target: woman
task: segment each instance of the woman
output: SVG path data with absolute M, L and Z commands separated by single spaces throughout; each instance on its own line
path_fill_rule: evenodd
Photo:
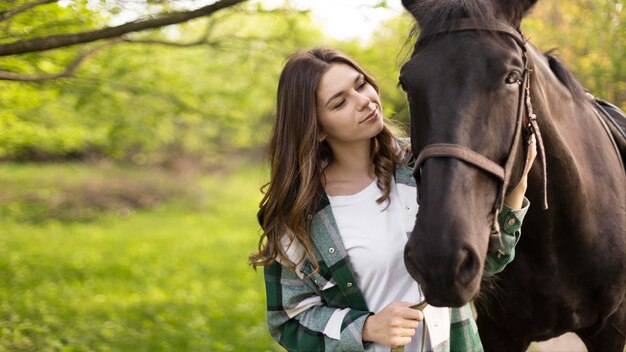
M 265 266 L 268 323 L 271 335 L 289 351 L 315 351 L 328 350 L 359 351 L 368 349 L 386 351 L 395 346 L 406 346 L 407 351 L 419 350 L 420 346 L 435 350 L 482 348 L 469 307 L 434 309 L 423 313 L 410 307 L 423 299 L 419 288 L 404 267 L 402 252 L 417 211 L 415 184 L 408 163 L 410 155 L 407 143 L 395 137 L 383 116 L 377 84 L 355 62 L 340 52 L 330 49 L 315 49 L 292 56 L 283 69 L 278 86 L 277 115 L 269 148 L 272 174 L 257 216 L 263 230 L 258 252 L 250 256 L 253 266 Z M 505 256 L 489 256 L 485 272 L 501 271 L 514 257 L 514 248 L 528 203 L 524 197 L 526 182 L 522 183 L 507 196 L 499 222 L 504 225 L 514 216 L 516 226 L 502 226 L 507 247 Z M 447 325 L 427 325 L 430 320 L 436 321 L 443 314 Z M 428 333 L 424 333 L 423 323 L 425 313 Z M 451 330 L 453 322 L 462 322 Z

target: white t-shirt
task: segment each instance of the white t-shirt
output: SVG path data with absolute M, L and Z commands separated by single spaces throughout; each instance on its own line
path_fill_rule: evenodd
M 379 203 L 375 201 L 383 195 L 375 181 L 361 191 L 353 195 L 328 197 L 344 245 L 358 284 L 371 311 L 377 313 L 393 301 L 405 301 L 417 303 L 423 299 L 417 284 L 408 273 L 404 264 L 404 248 L 409 236 L 404 230 L 401 207 L 394 179 L 391 184 L 390 202 Z M 324 331 L 337 337 L 341 322 L 347 310 L 336 312 Z M 420 351 L 423 325 L 420 324 L 410 345 L 405 346 L 405 351 Z M 390 348 L 375 343 L 374 352 L 388 352 Z M 427 337 L 426 344 L 429 349 Z

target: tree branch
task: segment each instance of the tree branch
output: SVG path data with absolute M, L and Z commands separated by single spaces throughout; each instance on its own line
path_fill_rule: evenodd
M 251 42 L 260 42 L 267 43 L 276 42 L 281 43 L 286 39 L 281 36 L 274 36 L 272 37 L 233 37 L 223 38 L 223 40 L 210 40 L 204 37 L 192 42 L 187 42 L 185 43 L 155 39 L 137 39 L 122 37 L 121 41 L 131 44 L 138 44 L 159 45 L 184 48 L 205 45 L 214 48 L 224 48 L 239 49 L 240 47 L 232 45 L 230 46 L 224 44 L 227 43 L 232 44 L 237 42 L 244 43 L 243 47 L 249 47 Z
M 219 46 L 219 43 L 210 41 L 206 38 L 202 38 L 196 41 L 184 43 L 168 41 L 155 39 L 140 39 L 124 38 L 123 36 L 122 40 L 127 43 L 150 44 L 155 44 L 167 46 L 182 47 L 190 47 L 203 45 L 214 46 Z
M 21 6 L 1 12 L 0 13 L 0 21 L 4 21 L 18 14 L 26 11 L 32 8 L 42 5 L 55 2 L 59 0 L 39 0 L 28 3 Z
M 35 75 L 27 75 L 6 71 L 0 71 L 0 80 L 31 82 L 41 82 L 58 79 L 59 78 L 73 76 L 80 65 L 89 58 L 96 54 L 98 51 L 117 43 L 121 40 L 112 40 L 95 47 L 78 56 L 64 71 L 55 74 Z
M 4 56 L 20 54 L 31 52 L 37 52 L 91 42 L 103 39 L 107 39 L 119 37 L 127 33 L 166 26 L 183 22 L 200 17 L 210 15 L 222 9 L 234 6 L 246 0 L 220 0 L 212 4 L 192 11 L 172 14 L 157 18 L 136 21 L 113 27 L 107 27 L 96 30 L 70 34 L 54 35 L 45 37 L 23 40 L 11 43 L 4 44 L 0 44 L 0 56 Z

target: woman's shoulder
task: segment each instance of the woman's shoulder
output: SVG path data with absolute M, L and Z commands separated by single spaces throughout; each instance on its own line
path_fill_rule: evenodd
M 409 137 L 395 137 L 396 141 L 399 147 L 403 147 L 408 145 L 410 148 L 410 144 L 411 142 Z
M 402 163 L 406 165 L 411 164 L 414 158 L 413 157 L 410 138 L 406 137 L 397 137 L 396 139 L 398 160 Z

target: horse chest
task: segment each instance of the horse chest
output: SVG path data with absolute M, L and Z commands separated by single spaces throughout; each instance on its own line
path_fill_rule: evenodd
M 608 259 L 601 256 L 588 257 L 580 256 L 577 252 L 559 255 L 548 255 L 541 261 L 533 261 L 522 252 L 519 258 L 506 269 L 500 283 L 501 295 L 497 301 L 502 303 L 502 312 L 518 312 L 513 315 L 505 313 L 507 320 L 512 322 L 511 329 L 528 327 L 530 336 L 537 340 L 547 339 L 566 332 L 595 326 L 615 311 L 624 300 L 626 293 L 626 278 L 623 260 Z

